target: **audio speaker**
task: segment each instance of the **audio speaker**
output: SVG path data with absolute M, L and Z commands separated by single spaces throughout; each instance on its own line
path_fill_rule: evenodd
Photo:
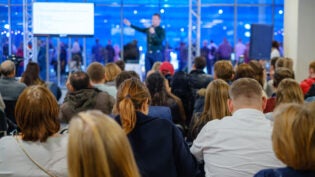
M 251 27 L 250 47 L 249 55 L 250 59 L 254 59 L 258 60 L 261 59 L 265 59 L 269 60 L 270 58 L 272 44 L 273 34 L 273 27 L 272 25 L 260 24 L 252 24 Z

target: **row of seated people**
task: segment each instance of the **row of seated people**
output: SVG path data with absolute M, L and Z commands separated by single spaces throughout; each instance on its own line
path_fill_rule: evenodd
M 73 75 L 73 78 L 81 79 L 79 83 L 78 81 L 77 84 L 82 85 L 84 83 L 90 83 L 88 82 L 81 82 L 84 81 L 84 78 L 88 78 L 87 75 L 82 72 L 80 73 L 75 73 L 69 77 L 69 91 L 70 91 L 65 100 L 65 103 L 70 100 L 68 100 L 69 95 L 70 95 L 75 92 L 80 90 L 73 88 L 76 84 L 74 84 L 76 79 L 71 79 Z M 215 84 L 219 85 L 221 84 L 222 86 L 226 88 L 226 86 L 229 87 L 227 83 L 226 83 L 222 80 L 216 78 L 214 82 L 213 80 L 208 86 L 209 88 L 212 84 L 212 88 Z M 192 153 L 196 143 L 198 148 L 197 149 L 202 147 L 198 147 L 202 145 L 199 144 L 198 146 L 198 141 L 197 141 L 199 136 L 205 136 L 201 134 L 203 133 L 197 133 L 198 135 L 197 139 L 194 142 L 191 148 Z M 234 117 L 234 112 L 232 108 L 229 107 L 233 106 L 232 102 L 231 104 L 224 107 L 229 109 L 227 115 L 223 115 L 222 117 L 226 116 L 230 116 L 228 114 L 232 113 Z M 161 76 L 160 74 L 156 73 L 155 73 L 151 75 L 153 76 L 151 77 L 156 78 L 152 81 L 157 81 Z M 167 86 L 167 82 L 165 82 L 165 79 L 161 79 L 160 86 L 162 82 L 165 88 Z M 148 84 L 151 76 L 150 75 L 147 79 L 146 84 L 146 88 L 150 88 Z M 114 113 L 118 114 L 119 115 L 121 114 L 118 110 L 117 106 L 114 106 L 115 109 Z M 65 110 L 71 110 L 75 109 L 72 107 L 76 105 L 74 104 L 69 104 L 73 106 L 68 106 L 69 107 Z M 204 158 L 205 162 L 206 166 L 205 165 L 206 172 L 208 175 L 212 173 L 208 171 L 207 170 L 207 162 Z M 195 126 L 195 127 L 199 127 L 199 129 L 203 129 L 202 127 L 208 122 L 203 122 L 203 125 L 201 124 L 199 124 L 203 126 Z M 255 108 L 254 102 L 251 102 L 249 105 L 254 107 L 249 107 L 250 109 Z M 121 123 L 122 127 L 124 124 L 124 120 L 123 122 L 121 117 L 120 119 L 116 120 Z M 206 96 L 205 106 L 204 104 L 205 109 L 203 110 L 207 110 L 208 107 L 206 107 L 207 103 L 207 100 L 208 96 Z M 251 171 L 249 168 L 247 171 L 247 176 L 249 172 L 249 174 L 251 174 L 256 170 Z M 151 94 L 149 94 L 153 101 L 154 97 L 154 94 L 151 93 L 151 91 L 148 92 Z M 62 115 L 63 105 L 61 107 L 61 112 L 60 110 L 59 117 L 62 119 L 63 116 L 61 116 L 60 117 L 60 113 Z M 201 160 L 200 158 L 200 154 L 193 154 L 198 158 L 196 159 Z M 219 89 L 221 88 L 220 86 L 217 90 L 223 90 L 224 93 L 224 90 L 228 90 L 229 89 Z M 265 145 L 269 145 L 268 144 L 267 142 L 269 141 L 261 140 L 265 142 L 261 144 L 267 143 Z M 223 175 L 223 176 L 227 176 L 232 175 L 227 172 L 228 173 Z M 266 96 L 262 96 L 262 100 L 265 100 Z M 232 94 L 231 92 L 232 88 L 230 88 L 230 98 Z M 250 137 L 244 137 L 242 138 L 249 139 L 250 139 Z M 77 102 L 80 103 L 84 103 L 84 105 L 86 101 L 82 101 L 84 102 Z M 215 95 L 219 97 L 219 93 L 215 93 L 217 94 Z M 217 101 L 215 101 L 213 102 L 219 103 L 218 99 Z M 222 110 L 222 108 L 218 107 L 220 108 L 216 110 Z M 205 149 L 210 149 L 209 147 L 205 147 Z M 131 97 L 129 96 L 131 95 L 127 95 L 127 98 Z M 131 124 L 129 123 L 131 122 L 127 122 L 127 125 Z M 251 146 L 247 148 L 251 150 Z M 108 97 L 107 100 L 110 100 L 110 97 Z M 217 105 L 215 104 L 210 104 L 210 106 L 213 105 Z M 132 103 L 134 103 L 134 101 L 132 98 Z M 264 106 L 264 104 L 262 104 L 262 109 Z M 242 104 L 237 104 L 237 106 L 241 105 Z M 217 71 L 217 75 L 221 75 L 218 73 Z M 163 88 L 165 89 L 169 91 L 169 89 Z M 208 89 L 210 90 L 214 90 L 216 89 Z M 74 111 L 74 113 L 72 114 L 78 113 Z M 201 142 L 205 142 L 203 139 Z M 250 91 L 246 90 L 249 91 L 246 93 L 250 93 Z M 267 149 L 270 150 L 271 148 L 268 149 L 268 146 L 267 147 Z M 154 87 L 153 89 L 158 89 Z M 267 135 L 268 135 L 268 131 L 267 132 L 266 130 Z M 239 108 L 233 108 L 236 109 L 236 110 Z M 270 130 L 268 127 L 267 127 L 268 130 Z M 141 169 L 140 170 L 140 171 L 142 175 Z M 218 175 L 221 176 L 222 176 L 222 174 Z M 210 122 L 214 122 L 216 121 L 212 121 Z M 256 135 L 252 137 L 252 138 L 256 136 Z M 244 100 L 240 101 L 243 102 Z M 163 96 L 163 95 L 164 94 L 160 95 Z M 230 99 L 233 100 L 233 98 Z M 228 101 L 224 102 L 227 103 L 227 102 Z M 262 101 L 263 103 L 265 102 L 263 101 Z M 260 107 L 259 104 L 258 107 Z M 78 111 L 80 111 L 79 108 Z M 265 135 L 266 135 L 266 134 L 262 133 Z M 262 148 L 264 147 L 262 146 L 261 146 Z M 233 154 L 230 155 L 233 156 Z M 136 155 L 135 155 L 136 157 L 138 156 Z M 274 168 L 276 166 L 275 164 Z M 89 84 L 84 84 L 87 85 Z M 85 89 L 87 88 L 82 88 Z M 242 89 L 245 90 L 247 89 Z M 229 119 L 224 119 L 227 120 Z M 207 131 L 209 130 L 204 130 Z M 259 139 L 258 136 L 257 138 Z M 134 144 L 133 142 L 132 145 Z M 205 153 L 206 154 L 209 152 Z M 117 81 L 117 79 L 115 80 Z M 115 83 L 117 84 L 117 82 Z M 152 82 L 154 83 L 156 82 Z M 251 84 L 253 84 L 252 82 Z M 95 90 L 94 88 L 93 90 Z M 253 115 L 255 115 L 254 113 Z M 71 115 L 70 117 L 72 117 Z M 219 118 L 218 116 L 217 118 Z M 268 123 L 270 123 L 269 121 Z M 204 129 L 206 129 L 205 127 Z M 226 134 L 225 132 L 224 134 Z M 269 136 L 265 136 L 267 137 Z M 268 140 L 268 138 L 266 139 Z M 216 142 L 215 144 L 217 144 Z M 138 167 L 140 168 L 142 167 Z M 261 166 L 260 168 L 262 168 Z M 245 169 L 244 171 L 246 171 Z M 243 176 L 242 174 L 241 176 Z M 89 71 L 88 72 L 89 74 Z M 236 73 L 237 75 L 237 72 Z M 105 75 L 106 77 L 106 74 Z M 108 77 L 108 74 L 107 75 Z M 118 102 L 118 99 L 117 100 Z M 245 101 L 246 103 L 246 100 Z M 93 106 L 93 103 L 92 104 Z M 255 121 L 254 122 L 255 124 Z M 199 135 L 200 134 L 202 135 Z M 271 151 L 272 153 L 272 150 Z M 270 151 L 269 152 L 270 154 Z M 203 157 L 202 158 L 203 160 Z M 137 158 L 136 159 L 137 161 Z M 138 164 L 138 161 L 137 162 Z
M 59 134 L 60 124 L 58 117 L 59 111 L 57 101 L 48 89 L 43 86 L 30 86 L 22 92 L 17 102 L 15 116 L 22 133 L 15 136 L 7 136 L 0 139 L 0 174 L 6 176 L 165 176 L 194 176 L 198 175 L 197 161 L 204 161 L 206 176 L 314 176 L 314 158 L 315 104 L 284 104 L 276 108 L 274 115 L 274 123 L 264 117 L 263 110 L 266 100 L 262 93 L 262 88 L 255 79 L 243 78 L 233 82 L 229 89 L 230 99 L 228 106 L 233 116 L 227 116 L 220 120 L 214 120 L 207 123 L 198 135 L 190 149 L 185 142 L 179 130 L 168 120 L 148 116 L 150 95 L 148 89 L 139 79 L 131 78 L 124 81 L 118 89 L 117 100 L 115 105 L 118 116 L 112 118 L 99 111 L 87 110 L 76 114 L 70 119 L 69 133 Z

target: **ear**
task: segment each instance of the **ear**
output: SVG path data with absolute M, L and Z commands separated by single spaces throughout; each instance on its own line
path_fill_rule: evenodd
M 228 99 L 227 102 L 228 108 L 230 113 L 233 113 L 234 109 L 233 102 L 231 99 Z
M 267 99 L 264 95 L 262 98 L 262 110 L 265 110 L 267 103 Z

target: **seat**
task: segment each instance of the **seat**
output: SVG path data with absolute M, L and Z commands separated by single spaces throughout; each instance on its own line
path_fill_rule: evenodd
M 15 117 L 15 108 L 17 100 L 3 100 L 5 104 L 6 108 L 5 106 L 5 115 L 7 119 L 8 127 L 7 132 L 9 133 L 15 130 L 17 130 L 17 127 Z

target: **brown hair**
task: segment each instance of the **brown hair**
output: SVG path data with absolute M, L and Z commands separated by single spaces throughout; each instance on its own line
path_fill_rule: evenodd
M 275 118 L 272 136 L 273 148 L 276 155 L 280 160 L 288 166 L 296 170 L 315 170 L 315 118 L 313 114 L 302 105 L 293 103 L 281 105 L 275 109 L 273 117 Z
M 226 82 L 230 82 L 233 78 L 232 79 L 234 72 L 233 67 L 230 61 L 226 61 L 222 60 L 221 61 L 217 61 L 214 66 L 214 72 L 217 78 L 219 78 L 225 80 Z
M 102 81 L 104 79 L 105 75 L 105 69 L 103 65 L 101 63 L 97 62 L 94 62 L 90 64 L 87 69 L 87 73 L 90 78 L 91 81 L 94 82 L 98 83 Z
M 313 72 L 315 72 L 315 61 L 312 61 L 309 65 L 309 69 L 313 69 Z
M 131 78 L 124 81 L 119 87 L 117 94 L 116 110 L 118 111 L 121 120 L 122 126 L 125 132 L 128 133 L 132 131 L 135 125 L 136 121 L 136 111 L 140 110 L 142 105 L 147 101 L 150 101 L 150 94 L 147 88 L 140 80 L 135 78 Z
M 105 81 L 108 82 L 115 80 L 116 76 L 121 72 L 121 70 L 117 64 L 113 63 L 109 63 L 105 65 Z
M 228 94 L 229 86 L 225 81 L 220 79 L 216 79 L 208 84 L 206 91 L 204 106 L 204 107 L 203 111 L 201 115 L 193 125 L 192 128 L 191 132 L 196 136 L 204 125 L 208 122 L 214 119 L 220 119 L 231 114 L 228 109 L 227 101 L 229 97 L 229 92 Z
M 283 103 L 293 103 L 303 104 L 304 102 L 304 95 L 302 90 L 298 82 L 292 79 L 288 78 L 282 80 L 279 85 L 276 92 L 276 106 Z
M 254 80 L 255 79 L 260 83 L 263 88 L 265 80 L 265 76 L 264 67 L 256 60 L 251 60 L 248 64 L 252 67 L 254 72 L 255 72 L 254 76 Z
M 39 76 L 40 70 L 39 65 L 37 63 L 33 62 L 29 62 L 27 65 L 26 69 L 22 75 L 21 78 L 21 82 L 25 83 L 27 86 L 34 85 L 45 85 L 45 82 L 41 80 Z
M 263 92 L 262 87 L 255 79 L 247 78 L 240 78 L 232 83 L 229 90 L 229 95 L 232 100 L 236 100 L 239 98 L 245 98 L 243 104 L 248 105 L 256 104 L 258 100 L 260 101 L 263 95 Z
M 95 111 L 90 111 L 82 112 L 72 118 L 69 128 L 68 159 L 69 176 L 72 177 L 98 176 L 115 177 L 140 177 L 138 170 L 129 142 L 124 132 L 118 124 L 108 116 L 99 111 L 93 110 Z
M 201 56 L 199 56 L 194 59 L 194 64 L 197 70 L 198 69 L 204 69 L 206 65 L 206 61 L 205 57 Z
M 242 78 L 254 78 L 255 73 L 253 69 L 249 64 L 244 63 L 239 65 L 238 65 L 235 72 L 234 80 L 236 80 Z
M 46 142 L 47 138 L 53 135 L 59 131 L 60 125 L 58 119 L 59 108 L 56 99 L 52 94 L 46 87 L 38 85 L 33 86 L 29 86 L 22 92 L 17 101 L 15 109 L 15 117 L 18 125 L 21 130 L 22 134 L 22 139 L 26 141 L 36 141 L 40 140 L 42 142 Z
M 288 78 L 294 79 L 295 78 L 294 73 L 293 71 L 287 68 L 283 67 L 279 68 L 277 68 L 274 75 L 273 85 L 276 89 L 277 88 L 279 84 L 283 79 Z
M 284 58 L 279 58 L 276 62 L 276 66 L 275 68 L 276 70 L 281 67 L 284 67 L 289 69 L 293 71 L 293 61 L 292 59 L 287 57 L 282 57 Z

